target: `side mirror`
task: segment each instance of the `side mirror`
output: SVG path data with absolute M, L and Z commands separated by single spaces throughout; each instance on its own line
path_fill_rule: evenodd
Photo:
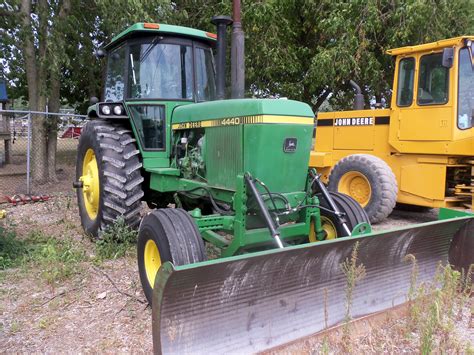
M 104 58 L 106 55 L 105 51 L 101 49 L 100 49 L 98 50 L 97 50 L 95 54 L 96 54 L 97 58 Z
M 446 68 L 450 68 L 453 66 L 454 54 L 454 48 L 445 48 L 443 49 L 442 62 L 442 66 Z
M 471 40 L 467 40 L 466 42 L 466 46 L 471 49 L 470 50 L 469 52 L 470 54 L 471 62 L 473 70 L 474 70 L 474 46 L 472 41 Z

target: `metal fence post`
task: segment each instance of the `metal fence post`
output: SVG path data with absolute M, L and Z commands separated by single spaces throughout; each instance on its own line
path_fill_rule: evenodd
M 31 177 L 30 172 L 31 163 L 30 165 L 31 147 L 31 126 L 32 122 L 31 117 L 31 113 L 28 113 L 28 123 L 27 136 L 28 134 L 27 143 L 27 173 L 27 195 L 31 194 L 30 177 Z

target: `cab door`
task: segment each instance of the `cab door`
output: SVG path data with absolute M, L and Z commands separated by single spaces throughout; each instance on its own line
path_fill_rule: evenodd
M 399 125 L 398 140 L 403 141 L 451 141 L 453 133 L 453 94 L 450 90 L 453 70 L 442 65 L 442 52 L 420 54 L 415 57 L 405 58 L 400 61 L 399 80 L 400 85 L 397 94 L 397 106 L 399 106 Z M 413 92 L 406 91 L 406 87 L 413 87 Z M 416 62 L 416 67 L 413 76 L 413 67 Z M 402 85 L 406 82 L 407 86 Z

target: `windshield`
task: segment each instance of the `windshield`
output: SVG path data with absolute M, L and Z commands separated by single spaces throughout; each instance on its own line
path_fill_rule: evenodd
M 459 55 L 459 73 L 458 96 L 458 127 L 461 129 L 466 129 L 471 128 L 474 124 L 474 120 L 473 116 L 474 112 L 474 75 L 468 48 L 461 48 Z
M 193 46 L 191 42 L 185 44 L 161 43 L 158 36 L 152 42 L 131 44 L 129 53 L 128 88 L 129 98 L 142 99 L 169 99 L 206 101 L 215 99 L 215 76 L 211 48 L 203 48 L 194 46 L 194 55 L 195 59 L 193 63 Z
M 187 99 L 193 100 L 193 77 L 192 46 L 173 44 L 161 44 L 154 42 L 146 44 L 136 44 L 130 46 L 130 59 L 129 74 L 130 98 L 137 98 Z

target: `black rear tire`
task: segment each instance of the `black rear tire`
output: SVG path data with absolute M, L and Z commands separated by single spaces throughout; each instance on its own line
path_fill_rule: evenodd
M 153 288 L 155 283 L 156 273 L 161 265 L 165 262 L 172 262 L 175 266 L 194 263 L 207 260 L 204 243 L 194 220 L 184 209 L 178 209 L 166 208 L 154 210 L 144 217 L 140 225 L 137 246 L 138 266 L 140 279 L 144 293 L 150 305 L 152 304 L 152 300 Z M 153 252 L 155 246 L 157 249 L 158 257 Z
M 359 223 L 366 223 L 370 224 L 369 218 L 367 214 L 357 201 L 356 201 L 350 196 L 340 193 L 330 191 L 329 193 L 339 210 L 347 215 L 345 216 L 347 227 L 352 231 Z M 322 209 L 320 211 L 322 219 L 327 218 L 334 226 L 337 232 L 337 238 L 348 236 L 347 233 L 337 217 L 332 213 Z M 321 206 L 327 209 L 331 209 L 330 205 L 321 194 L 317 194 Z
M 102 120 L 94 120 L 86 123 L 81 134 L 78 146 L 76 169 L 76 182 L 85 174 L 83 164 L 85 158 L 88 151 L 93 150 L 97 164 L 99 185 L 98 203 L 95 216 L 88 213 L 82 188 L 77 188 L 77 196 L 81 223 L 86 234 L 94 238 L 99 238 L 100 233 L 120 217 L 124 218 L 126 224 L 133 228 L 137 228 L 141 218 L 140 213 L 142 209 L 141 200 L 144 195 L 142 188 L 143 178 L 141 174 L 142 165 L 139 159 L 139 151 L 130 130 L 121 125 Z

